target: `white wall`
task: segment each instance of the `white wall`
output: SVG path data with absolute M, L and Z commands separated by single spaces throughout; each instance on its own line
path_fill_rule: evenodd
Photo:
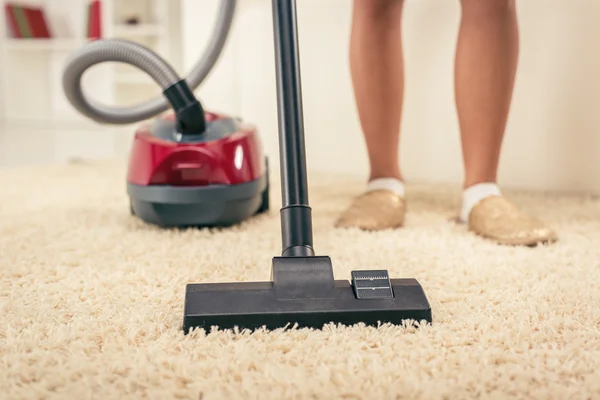
M 600 49 L 597 45 L 600 34 L 600 2 L 593 0 L 529 0 L 518 2 L 521 31 L 521 56 L 516 88 L 501 165 L 500 180 L 506 186 L 558 190 L 600 190 Z M 410 0 L 406 4 L 404 23 L 407 79 L 402 138 L 401 163 L 409 181 L 439 181 L 461 183 L 462 169 L 458 130 L 453 99 L 453 56 L 460 9 L 458 1 Z M 367 163 L 351 90 L 347 59 L 351 0 L 300 0 L 298 4 L 305 125 L 307 140 L 307 159 L 311 170 L 341 172 L 365 176 Z M 277 151 L 277 121 L 271 7 L 270 0 L 240 0 L 234 33 L 217 68 L 198 91 L 207 107 L 243 116 L 261 129 L 268 152 L 275 156 Z M 218 3 L 213 0 L 184 0 L 184 49 L 186 69 L 190 67 L 202 50 L 213 23 Z

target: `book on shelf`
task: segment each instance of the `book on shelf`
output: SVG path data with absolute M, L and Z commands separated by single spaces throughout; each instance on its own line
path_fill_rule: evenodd
M 9 36 L 13 38 L 24 38 L 47 39 L 52 37 L 46 18 L 45 11 L 40 7 L 29 6 L 13 3 L 5 3 L 5 12 L 8 31 Z
M 101 13 L 101 0 L 93 0 L 88 3 L 87 18 L 87 30 L 86 28 L 88 38 L 94 40 L 102 38 Z

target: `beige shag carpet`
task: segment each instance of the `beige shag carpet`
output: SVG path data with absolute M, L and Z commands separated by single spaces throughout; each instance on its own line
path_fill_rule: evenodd
M 600 399 L 600 201 L 594 197 L 510 192 L 511 197 L 558 228 L 561 240 L 553 246 L 530 248 L 500 247 L 470 234 L 450 220 L 459 208 L 459 189 L 439 186 L 409 186 L 407 227 L 396 231 L 373 233 L 334 230 L 332 221 L 361 186 L 360 180 L 310 175 L 316 250 L 332 257 L 337 277 L 347 277 L 354 268 L 387 268 L 396 277 L 416 277 L 423 285 L 433 307 L 434 324 L 416 329 L 387 326 L 378 329 L 362 327 L 328 327 L 322 331 L 303 330 L 248 333 L 221 332 L 184 336 L 181 331 L 184 285 L 189 282 L 268 280 L 271 257 L 280 253 L 279 192 L 274 181 L 273 211 L 230 230 L 167 231 L 148 226 L 129 215 L 124 183 L 125 165 L 119 162 L 80 164 L 0 170 L 0 399 L 366 399 Z

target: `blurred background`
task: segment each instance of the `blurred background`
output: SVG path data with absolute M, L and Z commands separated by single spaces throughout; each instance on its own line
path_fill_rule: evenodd
M 100 14 L 94 14 L 94 0 L 0 0 L 3 4 L 0 68 L 0 167 L 64 162 L 74 158 L 100 159 L 126 158 L 135 126 L 100 126 L 78 115 L 67 102 L 61 88 L 61 71 L 68 55 L 98 33 L 107 38 L 127 38 L 151 46 L 185 76 L 202 52 L 215 22 L 218 0 L 101 0 Z M 600 193 L 600 50 L 597 44 L 600 37 L 600 0 L 524 0 L 518 1 L 521 35 L 521 53 L 515 93 L 501 164 L 500 183 L 507 187 L 557 191 L 580 191 Z M 453 91 L 453 58 L 460 12 L 458 0 L 407 0 L 404 17 L 404 37 L 406 61 L 406 87 L 402 131 L 401 165 L 409 182 L 461 183 L 463 174 Z M 367 161 L 352 94 L 347 57 L 351 10 L 351 0 L 298 0 L 303 93 L 308 165 L 312 173 L 329 172 L 366 176 Z M 277 158 L 277 122 L 271 0 L 239 0 L 232 34 L 216 68 L 196 92 L 207 109 L 239 116 L 259 127 L 267 154 Z M 130 105 L 160 94 L 158 86 L 144 74 L 126 65 L 106 64 L 92 68 L 85 77 L 86 92 L 97 100 L 110 105 Z M 25 35 L 12 31 L 11 18 L 18 6 L 40 7 L 48 26 L 48 35 L 34 27 Z

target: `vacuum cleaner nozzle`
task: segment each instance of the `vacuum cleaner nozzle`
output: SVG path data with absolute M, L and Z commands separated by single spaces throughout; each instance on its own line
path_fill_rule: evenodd
M 352 280 L 335 280 L 331 260 L 329 256 L 310 256 L 306 257 L 273 257 L 271 281 L 263 282 L 201 283 L 187 284 L 183 328 L 186 334 L 196 328 L 209 330 L 213 327 L 224 329 L 275 329 L 293 326 L 319 329 L 329 323 L 340 323 L 346 325 L 361 323 L 371 326 L 385 323 L 400 324 L 407 322 L 418 323 L 424 321 L 431 323 L 432 317 L 430 305 L 420 284 L 414 279 L 390 279 L 386 270 L 352 271 Z

